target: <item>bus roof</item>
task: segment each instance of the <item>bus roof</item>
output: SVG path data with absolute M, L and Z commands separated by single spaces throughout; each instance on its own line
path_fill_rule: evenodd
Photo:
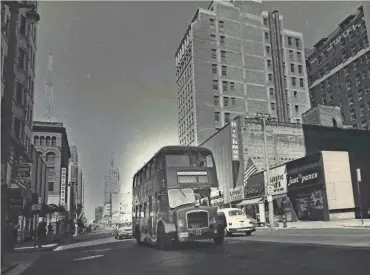
M 202 152 L 212 154 L 212 151 L 209 149 L 204 147 L 194 146 L 171 145 L 170 145 L 166 146 L 165 146 L 160 149 L 150 158 L 148 162 L 144 163 L 144 165 L 134 174 L 134 178 L 135 177 L 137 173 L 143 169 L 152 159 L 161 153 L 179 153 L 191 151 L 196 152 Z

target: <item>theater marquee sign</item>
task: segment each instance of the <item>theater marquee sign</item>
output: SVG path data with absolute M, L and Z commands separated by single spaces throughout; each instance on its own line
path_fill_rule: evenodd
M 238 161 L 240 160 L 239 151 L 239 130 L 237 121 L 232 121 L 230 124 L 231 138 L 232 161 Z

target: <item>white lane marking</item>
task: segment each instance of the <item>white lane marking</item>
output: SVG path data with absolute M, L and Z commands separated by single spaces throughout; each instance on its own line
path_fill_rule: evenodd
M 27 247 L 21 247 L 13 248 L 16 250 L 29 249 L 33 249 L 36 247 L 34 246 L 31 246 Z M 42 249 L 43 248 L 51 247 L 57 245 L 57 243 L 52 244 L 42 245 Z
M 18 264 L 15 268 L 11 270 L 7 273 L 5 274 L 10 275 L 19 275 L 23 273 L 23 272 L 33 265 L 34 261 L 30 261 L 32 262 L 24 262 L 18 263 Z
M 74 259 L 74 261 L 79 261 L 93 259 L 102 257 L 105 255 L 95 255 L 91 256 L 85 257 Z
M 108 249 L 95 249 L 87 250 L 83 251 L 83 253 L 88 252 L 101 252 L 111 250 L 111 248 L 106 248 Z
M 90 241 L 83 242 L 71 244 L 63 246 L 60 246 L 53 250 L 54 251 L 58 251 L 76 248 L 91 246 L 118 242 L 122 242 L 122 240 L 115 240 L 115 239 L 111 237 L 107 237 L 109 238 L 106 238 Z M 132 241 L 132 239 L 129 239 L 125 241 Z

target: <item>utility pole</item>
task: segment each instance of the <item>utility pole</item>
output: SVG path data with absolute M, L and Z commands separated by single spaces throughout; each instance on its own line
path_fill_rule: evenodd
M 357 179 L 357 190 L 359 199 L 359 203 L 360 217 L 362 225 L 364 224 L 362 210 L 362 202 L 360 189 L 361 175 L 361 171 L 360 169 L 356 169 Z
M 268 202 L 269 215 L 270 227 L 271 229 L 275 227 L 274 220 L 274 209 L 272 197 L 271 192 L 270 192 L 272 188 L 270 188 L 271 184 L 270 179 L 270 172 L 268 154 L 267 138 L 266 125 L 266 120 L 270 119 L 270 114 L 258 113 L 256 118 L 262 121 L 262 126 L 264 141 L 265 164 L 266 174 L 266 176 L 265 195 Z

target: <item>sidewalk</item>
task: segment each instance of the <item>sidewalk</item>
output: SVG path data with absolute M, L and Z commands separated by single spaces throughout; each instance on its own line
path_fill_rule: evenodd
M 42 248 L 34 247 L 35 241 L 30 241 L 19 243 L 15 245 L 14 251 L 10 252 L 4 253 L 4 264 L 1 269 L 1 275 L 6 274 L 17 267 L 18 265 L 27 263 L 31 264 L 39 258 L 61 245 L 70 243 L 70 242 L 74 237 L 69 236 L 58 242 L 43 245 Z
M 287 225 L 286 229 L 295 229 L 293 228 L 302 229 L 310 229 L 331 228 L 363 228 L 370 229 L 370 219 L 364 220 L 364 224 L 361 223 L 361 220 L 356 219 L 352 219 L 350 220 L 326 221 L 310 221 L 288 222 Z M 279 223 L 279 228 L 284 228 L 283 223 Z

